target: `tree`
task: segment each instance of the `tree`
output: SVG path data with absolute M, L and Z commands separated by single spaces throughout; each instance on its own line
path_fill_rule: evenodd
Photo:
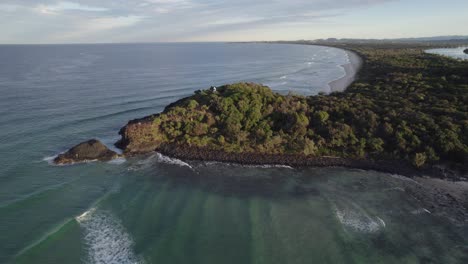
M 425 163 L 427 158 L 425 153 L 416 153 L 414 156 L 413 161 L 413 165 L 418 168 L 423 167 Z

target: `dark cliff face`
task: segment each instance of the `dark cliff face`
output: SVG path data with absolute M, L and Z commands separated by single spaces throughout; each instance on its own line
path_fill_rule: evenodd
M 153 151 L 158 147 L 161 141 L 158 137 L 157 130 L 158 132 L 157 126 L 153 122 L 152 116 L 151 116 L 140 119 L 132 120 L 125 126 L 119 131 L 119 135 L 121 135 L 121 139 L 117 142 L 116 142 L 115 146 L 123 150 L 126 155 L 129 155 L 145 153 Z
M 59 165 L 76 163 L 96 160 L 103 161 L 107 161 L 118 157 L 117 153 L 107 148 L 104 144 L 97 140 L 93 139 L 88 141 L 81 143 L 73 147 L 66 152 L 57 156 L 58 157 L 54 159 L 54 163 Z

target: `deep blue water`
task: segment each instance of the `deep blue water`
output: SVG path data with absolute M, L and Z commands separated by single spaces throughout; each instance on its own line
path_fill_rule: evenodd
M 188 162 L 171 159 L 157 154 L 106 163 L 93 163 L 70 166 L 52 166 L 48 162 L 54 155 L 83 140 L 98 138 L 110 145 L 118 139 L 117 132 L 128 120 L 159 112 L 168 104 L 197 90 L 232 82 L 251 81 L 264 83 L 281 93 L 294 92 L 307 95 L 329 90 L 327 83 L 344 75 L 340 66 L 348 61 L 344 51 L 326 47 L 258 44 L 205 44 L 62 45 L 26 46 L 0 46 L 0 263 L 303 263 L 432 263 L 462 263 L 466 246 L 466 227 L 456 227 L 445 219 L 429 214 L 403 187 L 416 183 L 388 174 L 338 168 L 320 169 L 296 169 L 285 167 L 244 167 L 231 164 Z

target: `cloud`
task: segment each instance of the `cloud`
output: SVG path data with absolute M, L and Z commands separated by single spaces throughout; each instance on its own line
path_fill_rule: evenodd
M 270 39 L 274 38 L 281 39 L 285 31 L 292 39 L 292 32 L 299 38 L 305 38 L 315 31 L 326 32 L 322 27 L 339 21 L 340 17 L 359 12 L 364 13 L 369 9 L 389 3 L 401 3 L 397 0 L 43 0 L 39 1 L 35 0 L 1 0 L 0 9 L 0 30 L 9 33 L 0 35 L 0 43 L 15 40 L 19 42 L 35 42 L 35 40 L 61 42 L 106 42 L 110 40 L 119 42 L 193 40 L 212 40 L 217 37 L 221 38 L 239 39 L 243 36 L 266 36 L 267 31 Z M 336 32 L 336 27 L 328 26 L 332 34 Z M 242 33 L 249 31 L 249 35 Z
M 101 34 L 109 31 L 118 34 L 118 32 L 113 32 L 117 29 L 125 28 L 126 27 L 130 27 L 138 23 L 145 18 L 141 16 L 121 16 L 119 17 L 100 17 L 78 22 L 73 25 L 73 29 L 67 32 L 59 34 L 56 38 L 68 40 L 70 42 L 82 42 L 81 39 L 86 38 L 97 38 Z
M 107 8 L 90 6 L 72 2 L 57 2 L 59 3 L 52 4 L 46 5 L 48 4 L 40 4 L 33 9 L 42 14 L 52 15 L 68 11 L 74 11 L 95 12 L 102 12 L 110 10 Z

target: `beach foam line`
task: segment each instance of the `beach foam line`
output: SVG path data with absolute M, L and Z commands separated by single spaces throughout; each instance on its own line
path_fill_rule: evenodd
M 108 164 L 119 165 L 125 163 L 127 160 L 124 158 L 115 158 L 117 159 L 113 159 L 107 162 Z
M 134 243 L 131 237 L 119 221 L 109 212 L 92 208 L 81 215 L 76 217 L 76 220 L 84 231 L 84 241 L 87 251 L 87 259 L 86 263 L 105 264 L 133 264 L 144 263 L 144 261 L 133 252 L 133 247 Z
M 237 163 L 227 162 L 212 161 L 208 161 L 203 163 L 205 166 L 218 165 L 232 166 L 236 167 L 253 168 L 261 168 L 266 169 L 277 168 L 290 169 L 294 169 L 293 167 L 286 165 L 275 164 L 255 165 L 245 165 Z

